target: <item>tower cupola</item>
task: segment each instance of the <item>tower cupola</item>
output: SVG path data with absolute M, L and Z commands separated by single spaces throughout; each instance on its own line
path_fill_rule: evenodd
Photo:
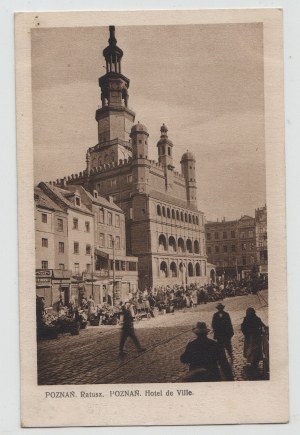
M 174 170 L 172 153 L 173 143 L 168 137 L 168 130 L 167 126 L 164 124 L 160 127 L 161 137 L 157 143 L 158 153 L 158 158 L 159 162 L 163 167 L 167 167 L 169 169 Z
M 146 126 L 139 122 L 138 123 L 134 125 L 131 129 L 130 138 L 131 138 L 132 146 L 132 155 L 133 159 L 140 158 L 148 158 L 148 139 L 149 135 Z

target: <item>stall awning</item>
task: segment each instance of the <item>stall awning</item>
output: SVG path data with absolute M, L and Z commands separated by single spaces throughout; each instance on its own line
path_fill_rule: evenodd
M 100 257 L 108 259 L 109 257 L 109 255 L 103 251 L 100 250 L 96 248 L 94 250 L 95 255 L 99 256 Z

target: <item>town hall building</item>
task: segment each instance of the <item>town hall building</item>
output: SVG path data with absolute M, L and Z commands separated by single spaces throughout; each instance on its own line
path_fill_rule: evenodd
M 196 161 L 194 155 L 188 151 L 181 156 L 181 172 L 175 171 L 173 159 L 173 149 L 175 145 L 170 138 L 167 126 L 163 123 L 160 130 L 160 138 L 157 143 L 157 161 L 149 160 L 149 135 L 146 126 L 139 122 L 135 124 L 135 113 L 128 106 L 129 96 L 128 92 L 130 81 L 123 73 L 121 67 L 123 52 L 117 45 L 114 26 L 110 26 L 109 46 L 102 51 L 106 62 L 106 74 L 99 78 L 102 107 L 97 110 L 95 116 L 98 127 L 98 144 L 86 150 L 86 168 L 78 174 L 73 174 L 53 183 L 68 185 L 80 185 L 93 195 L 96 190 L 99 196 L 110 197 L 125 214 L 127 255 L 138 257 L 139 289 L 178 284 L 183 286 L 192 283 L 204 284 L 208 282 L 208 275 L 205 242 L 205 215 L 197 207 Z

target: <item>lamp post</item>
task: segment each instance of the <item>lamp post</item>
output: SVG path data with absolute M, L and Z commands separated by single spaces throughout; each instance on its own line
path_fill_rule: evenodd
M 94 273 L 93 255 L 92 253 L 91 255 L 91 272 L 92 288 L 92 296 L 94 299 L 94 281 L 93 277 Z
M 113 255 L 113 288 L 112 297 L 113 295 L 112 302 L 114 307 L 115 303 L 115 241 L 114 237 L 112 237 L 112 241 Z

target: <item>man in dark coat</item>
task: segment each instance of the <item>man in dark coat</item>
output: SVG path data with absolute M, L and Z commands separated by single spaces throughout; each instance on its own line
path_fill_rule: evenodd
M 216 307 L 218 311 L 213 315 L 212 323 L 212 327 L 214 332 L 214 337 L 220 345 L 222 345 L 228 352 L 231 359 L 233 358 L 233 353 L 232 348 L 231 339 L 234 333 L 230 317 L 228 313 L 224 311 L 225 306 L 220 302 Z
M 186 382 L 214 382 L 224 380 L 229 381 L 233 380 L 233 376 L 232 371 L 225 354 L 224 348 L 215 341 L 208 338 L 207 335 L 209 330 L 204 322 L 198 322 L 195 328 L 193 328 L 193 332 L 197 335 L 196 339 L 188 344 L 185 351 L 180 358 L 182 363 L 189 364 L 189 375 L 183 380 Z
M 131 304 L 127 301 L 122 308 L 123 316 L 123 324 L 121 337 L 120 341 L 119 352 L 120 355 L 126 355 L 126 352 L 124 352 L 124 346 L 126 341 L 128 337 L 130 337 L 135 345 L 139 353 L 140 352 L 144 352 L 146 349 L 142 347 L 138 339 L 135 334 L 133 321 L 134 321 L 131 310 Z

